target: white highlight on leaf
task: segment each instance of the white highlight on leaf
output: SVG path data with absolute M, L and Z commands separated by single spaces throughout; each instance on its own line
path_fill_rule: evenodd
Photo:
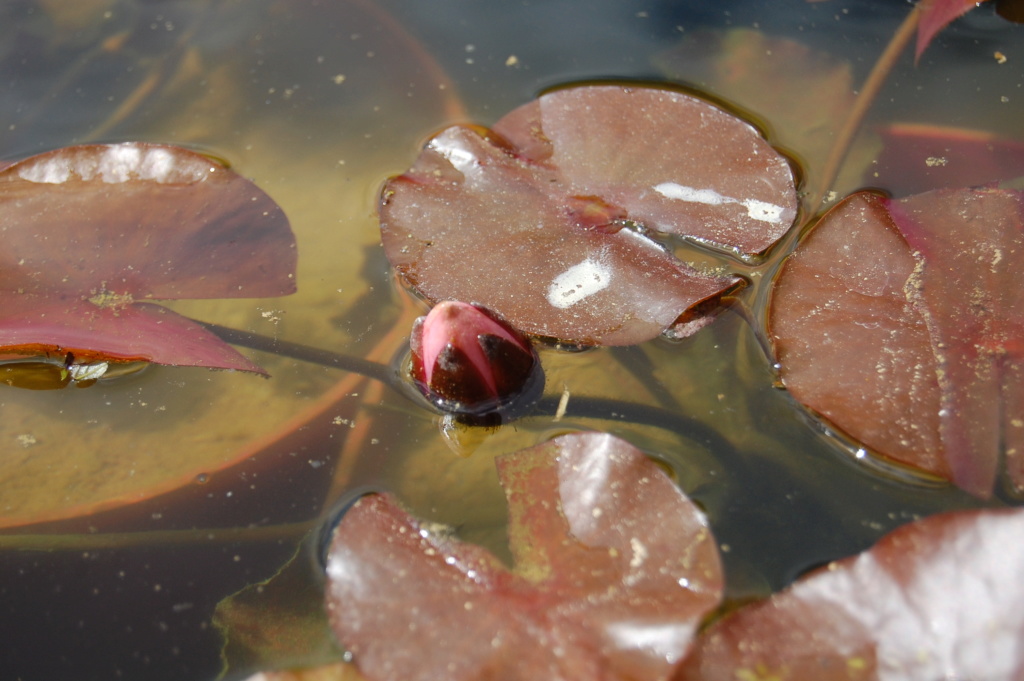
M 90 150 L 61 154 L 44 160 L 28 163 L 18 170 L 19 177 L 30 182 L 52 184 L 60 184 L 69 181 L 73 176 L 85 181 L 97 179 L 111 184 L 137 180 L 155 181 L 160 183 L 201 181 L 213 169 L 212 164 L 200 159 L 176 158 L 170 150 L 163 148 L 149 148 L 133 143 L 127 143 L 110 146 L 98 154 Z
M 44 163 L 39 163 L 20 169 L 19 174 L 21 178 L 31 182 L 39 183 L 58 184 L 66 182 L 70 175 L 70 169 L 66 163 L 60 163 L 55 160 L 51 160 Z
M 465 173 L 479 164 L 476 154 L 471 150 L 465 148 L 460 139 L 443 139 L 436 138 L 429 142 L 428 146 L 447 160 L 453 167 L 461 172 Z
M 97 363 L 79 364 L 72 364 L 66 368 L 72 380 L 79 381 L 95 380 L 102 377 L 107 371 L 109 367 L 108 362 L 95 362 Z
M 739 204 L 745 207 L 750 218 L 761 221 L 775 223 L 781 222 L 784 207 L 754 199 L 741 200 L 723 195 L 712 189 L 698 189 L 681 185 L 673 182 L 664 182 L 654 186 L 654 190 L 666 198 L 709 205 Z
M 547 300 L 553 306 L 560 309 L 565 309 L 608 287 L 611 281 L 612 275 L 611 269 L 604 264 L 591 258 L 587 258 L 578 264 L 571 267 L 554 279 L 548 289 L 547 294 Z
M 141 150 L 135 145 L 126 145 L 111 148 L 102 155 L 99 161 L 98 171 L 104 183 L 117 183 L 124 182 L 130 179 L 133 171 L 140 166 Z
M 632 552 L 632 557 L 629 564 L 630 568 L 637 569 L 645 562 L 649 554 L 647 548 L 638 538 L 634 537 L 630 539 L 630 544 Z

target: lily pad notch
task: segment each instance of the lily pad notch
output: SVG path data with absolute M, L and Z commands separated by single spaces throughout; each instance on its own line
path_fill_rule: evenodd
M 582 344 L 625 345 L 646 341 L 667 331 L 679 338 L 690 335 L 709 321 L 716 306 L 707 304 L 743 282 L 739 276 L 699 270 L 672 254 L 672 238 L 684 238 L 736 257 L 763 253 L 791 228 L 797 213 L 797 198 L 791 165 L 753 126 L 709 102 L 676 90 L 630 85 L 585 85 L 552 91 L 506 115 L 489 130 L 467 125 L 451 126 L 430 139 L 409 171 L 386 182 L 379 206 L 382 240 L 387 256 L 407 283 L 430 301 L 463 300 L 486 306 L 526 334 Z

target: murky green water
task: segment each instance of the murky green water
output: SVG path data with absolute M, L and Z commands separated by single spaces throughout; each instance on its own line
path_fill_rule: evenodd
M 504 503 L 490 459 L 569 429 L 605 430 L 627 438 L 665 463 L 709 513 L 725 559 L 731 599 L 765 595 L 816 564 L 863 549 L 890 528 L 926 513 L 978 504 L 956 490 L 893 478 L 854 460 L 775 384 L 771 365 L 739 305 L 692 339 L 572 353 L 542 348 L 549 395 L 570 394 L 566 417 L 533 416 L 480 439 L 472 456 L 458 456 L 445 444 L 434 415 L 381 385 L 294 359 L 247 351 L 271 372 L 272 378 L 161 367 L 84 390 L 44 392 L 0 390 L 0 516 L 10 528 L 0 539 L 0 677 L 26 679 L 212 679 L 220 669 L 220 636 L 211 623 L 220 599 L 275 574 L 330 511 L 366 489 L 393 489 L 414 512 L 451 525 L 503 555 Z M 848 63 L 856 87 L 907 10 L 903 3 L 771 2 L 587 2 L 501 3 L 278 0 L 86 0 L 73 4 L 20 0 L 0 6 L 0 159 L 14 159 L 56 147 L 91 141 L 148 140 L 191 146 L 225 159 L 283 205 L 299 242 L 299 294 L 281 299 L 171 302 L 176 311 L 205 320 L 388 363 L 402 351 L 407 325 L 424 308 L 398 289 L 379 248 L 374 209 L 381 182 L 409 166 L 424 139 L 447 123 L 469 120 L 487 125 L 547 87 L 583 79 L 674 79 L 750 110 L 725 73 L 714 74 L 704 32 L 738 29 L 797 40 Z M 904 57 L 872 110 L 868 129 L 896 119 L 968 127 L 1014 136 L 1024 115 L 1020 33 L 982 9 L 939 39 L 917 68 Z M 829 110 L 829 81 L 796 72 L 806 111 Z M 871 183 L 872 140 L 862 140 L 851 159 L 868 157 L 867 175 L 841 174 L 840 193 Z M 761 314 L 766 273 L 737 263 L 755 282 L 740 298 Z M 753 109 L 770 134 L 778 133 L 770 115 Z M 315 574 L 312 550 L 299 555 Z

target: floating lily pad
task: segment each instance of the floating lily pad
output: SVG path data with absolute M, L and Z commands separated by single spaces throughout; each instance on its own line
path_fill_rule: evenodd
M 604 434 L 574 434 L 498 458 L 499 473 L 510 507 L 510 543 L 516 566 L 510 571 L 485 549 L 458 541 L 447 529 L 413 518 L 388 495 L 365 496 L 344 516 L 335 532 L 328 559 L 328 609 L 335 632 L 363 673 L 376 680 L 465 680 L 487 678 L 552 680 L 601 679 L 666 679 L 687 651 L 700 619 L 719 602 L 722 586 L 720 563 L 705 518 L 659 467 L 626 442 Z
M 739 610 L 705 632 L 677 680 L 721 681 L 743 679 L 801 680 L 938 679 L 1016 679 L 1024 673 L 1024 654 L 1019 643 L 1024 637 L 1024 615 L 1019 575 L 1024 568 L 1024 511 L 986 510 L 940 514 L 896 529 L 862 555 L 830 564 L 768 600 Z
M 773 297 L 769 322 L 785 384 L 795 397 L 870 448 L 890 458 L 952 480 L 962 488 L 983 498 L 991 494 L 1000 459 L 1005 455 L 1007 471 L 1015 485 L 1024 488 L 1024 447 L 1022 339 L 1024 335 L 1024 301 L 1016 281 L 1024 253 L 1023 208 L 1021 192 L 986 189 L 941 190 L 896 201 L 867 193 L 855 194 L 827 213 L 782 269 Z
M 679 323 L 685 311 L 739 284 L 738 277 L 697 271 L 679 260 L 651 235 L 679 235 L 741 255 L 763 252 L 790 228 L 796 213 L 796 197 L 790 165 L 750 125 L 710 103 L 676 91 L 611 85 L 578 87 L 551 92 L 505 116 L 490 131 L 468 126 L 452 126 L 431 139 L 412 168 L 384 185 L 380 209 L 382 239 L 390 261 L 419 292 L 431 300 L 458 299 L 485 305 L 526 333 L 580 343 L 622 345 L 647 341 L 671 327 L 683 335 L 699 326 Z
M 194 322 L 146 301 L 153 299 L 268 297 L 295 292 L 296 245 L 287 219 L 277 204 L 250 182 L 208 158 L 180 148 L 140 143 L 70 147 L 25 159 L 0 171 L 0 206 L 4 247 L 0 262 L 0 352 L 125 361 L 142 360 L 163 364 L 262 371 L 259 367 Z

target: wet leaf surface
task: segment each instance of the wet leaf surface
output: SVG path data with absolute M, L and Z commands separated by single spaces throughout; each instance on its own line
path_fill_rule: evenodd
M 293 293 L 296 258 L 294 238 L 282 210 L 253 184 L 219 164 L 186 149 L 141 143 L 68 147 L 22 160 L 0 171 L 0 208 L 4 215 L 4 254 L 0 257 L 1 351 L 31 354 L 73 355 L 91 359 L 142 360 L 164 364 L 263 371 L 239 353 L 192 321 L 144 301 L 152 299 L 269 297 Z
M 1022 402 L 1021 329 L 1024 305 L 1014 274 L 1023 266 L 1022 197 L 1018 191 L 988 190 L 942 190 L 895 201 L 864 193 L 850 197 L 826 215 L 783 268 L 774 294 L 770 322 L 784 382 L 796 398 L 863 443 L 891 458 L 946 478 L 982 498 L 991 495 L 1000 457 L 1005 454 L 1008 473 L 1016 487 L 1024 486 L 1024 422 L 1020 418 Z M 868 247 L 872 257 L 862 257 Z
M 941 514 L 897 528 L 865 553 L 832 564 L 801 579 L 790 588 L 760 603 L 743 608 L 705 631 L 677 680 L 810 679 L 823 680 L 916 679 L 1012 679 L 1024 675 L 1024 655 L 1019 644 L 1024 636 L 1024 613 L 1019 606 L 1022 597 L 1019 575 L 1024 566 L 1024 549 L 1019 539 L 1024 529 L 1024 510 L 985 510 Z
M 739 282 L 738 278 L 697 271 L 681 262 L 650 236 L 654 234 L 683 236 L 742 254 L 760 253 L 788 230 L 796 214 L 796 198 L 790 166 L 750 125 L 704 101 L 678 92 L 643 87 L 587 86 L 553 91 L 505 116 L 489 131 L 467 126 L 452 126 L 431 139 L 410 171 L 389 181 L 383 191 L 380 209 L 382 239 L 390 261 L 418 291 L 432 300 L 455 299 L 484 304 L 526 333 L 589 344 L 627 345 L 651 339 L 675 324 L 687 309 L 717 296 Z
M 509 536 L 515 567 L 511 571 L 481 547 L 460 542 L 449 530 L 409 516 L 388 494 L 364 497 L 341 519 L 328 556 L 328 609 L 335 633 L 354 655 L 356 664 L 370 679 L 665 679 L 690 646 L 692 635 L 702 616 L 717 604 L 723 587 L 717 552 L 702 514 L 655 464 L 626 442 L 604 434 L 575 434 L 497 458 L 499 474 L 509 502 Z

